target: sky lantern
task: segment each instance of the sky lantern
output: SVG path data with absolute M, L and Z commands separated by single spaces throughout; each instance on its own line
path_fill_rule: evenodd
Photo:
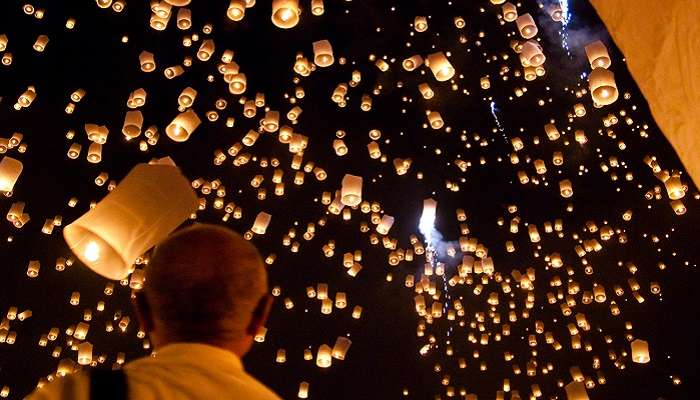
M 427 57 L 427 61 L 428 65 L 434 76 L 438 81 L 446 81 L 451 79 L 455 75 L 455 70 L 443 52 L 437 52 L 431 54 Z
M 595 104 L 602 106 L 610 105 L 618 99 L 618 91 L 613 72 L 609 70 L 600 67 L 596 67 L 591 72 L 588 79 L 592 98 Z
M 12 192 L 13 189 L 23 169 L 23 165 L 20 161 L 8 156 L 4 156 L 0 162 L 0 192 Z
M 195 112 L 191 109 L 177 115 L 166 128 L 166 133 L 169 138 L 177 142 L 185 142 L 199 125 L 200 125 L 201 121 Z
M 297 25 L 299 21 L 299 17 L 301 12 L 299 8 L 298 0 L 272 0 L 272 14 L 271 18 L 274 25 L 280 28 L 287 29 L 291 28 Z
M 121 182 L 112 192 L 89 211 L 64 229 L 64 237 L 70 248 L 86 266 L 101 275 L 110 279 L 122 279 L 128 275 L 136 258 L 163 239 L 190 215 L 196 207 L 196 199 L 187 180 L 182 176 L 178 168 L 168 160 L 164 160 L 157 164 L 138 164 Z

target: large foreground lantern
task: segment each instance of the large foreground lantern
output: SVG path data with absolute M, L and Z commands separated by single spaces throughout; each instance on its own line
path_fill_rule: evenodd
M 86 266 L 102 276 L 116 280 L 123 279 L 128 275 L 135 260 L 146 251 L 161 241 L 196 210 L 198 202 L 189 182 L 168 157 L 155 164 L 137 164 L 116 188 L 92 209 L 64 229 L 64 238 L 71 249 Z

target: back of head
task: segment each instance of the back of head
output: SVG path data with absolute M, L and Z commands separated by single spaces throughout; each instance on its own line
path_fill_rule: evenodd
M 215 342 L 238 340 L 246 335 L 246 330 L 256 307 L 267 291 L 267 275 L 260 256 L 255 247 L 233 231 L 216 225 L 198 224 L 175 233 L 156 248 L 146 271 L 146 282 L 144 293 L 154 319 L 171 339 L 176 341 Z

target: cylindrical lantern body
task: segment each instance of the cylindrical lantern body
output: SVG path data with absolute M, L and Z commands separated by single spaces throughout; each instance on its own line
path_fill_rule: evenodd
M 631 344 L 632 360 L 636 363 L 642 363 L 642 364 L 650 362 L 649 347 L 648 342 L 640 339 L 635 339 Z
M 430 68 L 433 74 L 438 81 L 446 81 L 450 79 L 454 76 L 455 72 L 453 67 L 443 52 L 438 52 L 429 55 L 427 59 Z
M 64 237 L 71 249 L 84 264 L 102 276 L 116 280 L 125 278 L 130 271 L 132 265 L 139 256 L 162 240 L 173 230 L 191 215 L 197 207 L 197 199 L 188 181 L 174 165 L 154 164 L 137 164 L 116 188 L 92 209 L 64 229 Z
M 530 39 L 537 35 L 538 29 L 532 16 L 528 13 L 524 14 L 516 19 L 517 28 L 523 38 Z
M 13 188 L 21 173 L 23 169 L 23 165 L 20 161 L 10 157 L 6 156 L 0 161 L 0 192 L 12 192 Z
M 333 64 L 334 60 L 333 52 L 331 44 L 328 40 L 321 40 L 313 43 L 314 63 L 320 67 L 327 67 Z
M 187 140 L 193 132 L 199 125 L 201 121 L 197 115 L 193 110 L 188 110 L 175 117 L 171 123 L 166 128 L 166 133 L 169 138 L 177 142 L 183 142 Z
M 265 234 L 267 228 L 271 220 L 271 215 L 264 212 L 259 212 L 250 231 L 260 235 Z
M 607 69 L 611 64 L 611 60 L 609 54 L 605 45 L 599 39 L 585 46 L 585 51 L 589 62 L 592 69 L 597 68 L 602 68 Z
M 592 97 L 596 104 L 602 106 L 608 105 L 614 103 L 618 97 L 618 91 L 613 72 L 603 68 L 594 68 L 589 76 L 589 84 Z
M 341 201 L 344 205 L 352 207 L 359 205 L 362 200 L 362 177 L 348 174 L 346 174 L 342 180 L 341 197 Z
M 301 12 L 298 4 L 298 0 L 272 0 L 272 13 L 271 20 L 275 26 L 285 29 L 291 28 L 297 25 L 299 21 L 299 16 Z

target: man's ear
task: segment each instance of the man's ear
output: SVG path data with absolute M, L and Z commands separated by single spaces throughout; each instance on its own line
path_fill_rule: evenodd
M 255 335 L 260 327 L 264 326 L 267 320 L 273 301 L 273 297 L 269 294 L 265 294 L 259 301 L 255 308 L 250 322 L 246 330 L 246 333 L 251 336 Z
M 138 320 L 141 327 L 147 334 L 153 332 L 155 326 L 153 316 L 150 305 L 147 300 L 146 297 L 142 291 L 136 291 L 134 296 L 132 300 L 132 305 L 135 309 Z

